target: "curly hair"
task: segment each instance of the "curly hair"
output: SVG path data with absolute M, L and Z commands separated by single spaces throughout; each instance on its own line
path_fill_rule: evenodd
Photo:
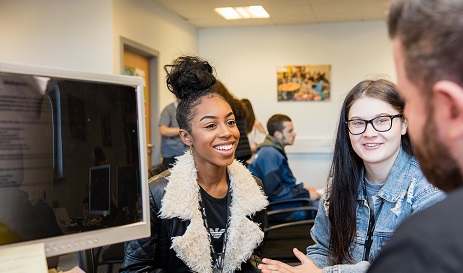
M 168 89 L 180 100 L 178 107 L 177 106 L 176 118 L 180 128 L 185 130 L 191 133 L 191 127 L 190 123 L 195 114 L 194 109 L 200 102 L 199 98 L 212 94 L 220 95 L 211 88 L 217 81 L 214 75 L 214 69 L 208 62 L 194 56 L 182 56 L 175 59 L 171 64 L 163 66 L 167 74 L 166 81 Z

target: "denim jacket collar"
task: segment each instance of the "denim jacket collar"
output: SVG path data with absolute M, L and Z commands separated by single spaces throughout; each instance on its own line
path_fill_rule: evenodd
M 396 159 L 388 175 L 388 179 L 382 188 L 378 193 L 379 197 L 389 202 L 397 202 L 400 196 L 403 196 L 407 189 L 409 185 L 410 181 L 406 181 L 406 179 L 399 179 L 406 172 L 410 165 L 410 161 L 414 159 L 409 155 L 400 147 L 400 149 Z M 363 193 L 364 179 L 364 170 L 363 168 L 362 179 L 358 191 L 357 196 L 357 200 L 361 200 L 366 201 Z

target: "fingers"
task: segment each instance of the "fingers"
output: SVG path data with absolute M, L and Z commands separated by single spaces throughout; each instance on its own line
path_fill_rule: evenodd
M 310 262 L 310 260 L 304 253 L 300 251 L 296 248 L 293 248 L 293 252 L 297 259 L 298 258 L 302 263 L 307 262 L 308 259 Z
M 274 260 L 266 258 L 265 257 L 262 261 L 262 264 L 259 264 L 258 267 L 262 272 L 263 273 L 274 272 L 278 272 L 285 273 L 292 272 L 290 266 L 279 261 Z
M 293 252 L 294 254 L 302 264 L 313 264 L 313 263 L 304 253 L 300 251 L 296 248 L 293 248 Z

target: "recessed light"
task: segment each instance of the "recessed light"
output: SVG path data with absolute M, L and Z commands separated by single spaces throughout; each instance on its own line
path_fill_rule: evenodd
M 230 7 L 225 7 L 223 8 L 215 8 L 215 11 L 219 13 L 221 15 L 226 19 L 228 20 L 235 19 L 240 19 L 242 18 L 240 15 L 234 8 Z
M 225 19 L 229 20 L 238 19 L 261 18 L 269 18 L 270 16 L 262 6 L 246 6 L 242 7 L 229 7 L 215 8 L 215 11 L 222 15 Z

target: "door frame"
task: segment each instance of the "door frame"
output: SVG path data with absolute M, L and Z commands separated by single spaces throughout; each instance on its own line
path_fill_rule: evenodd
M 124 50 L 129 50 L 138 54 L 146 57 L 149 59 L 150 79 L 150 100 L 151 114 L 150 119 L 151 139 L 146 141 L 148 143 L 152 143 L 153 147 L 151 155 L 152 166 L 160 163 L 160 138 L 158 125 L 159 115 L 159 51 L 124 37 L 120 35 L 120 69 L 119 73 L 123 75 L 124 65 Z

